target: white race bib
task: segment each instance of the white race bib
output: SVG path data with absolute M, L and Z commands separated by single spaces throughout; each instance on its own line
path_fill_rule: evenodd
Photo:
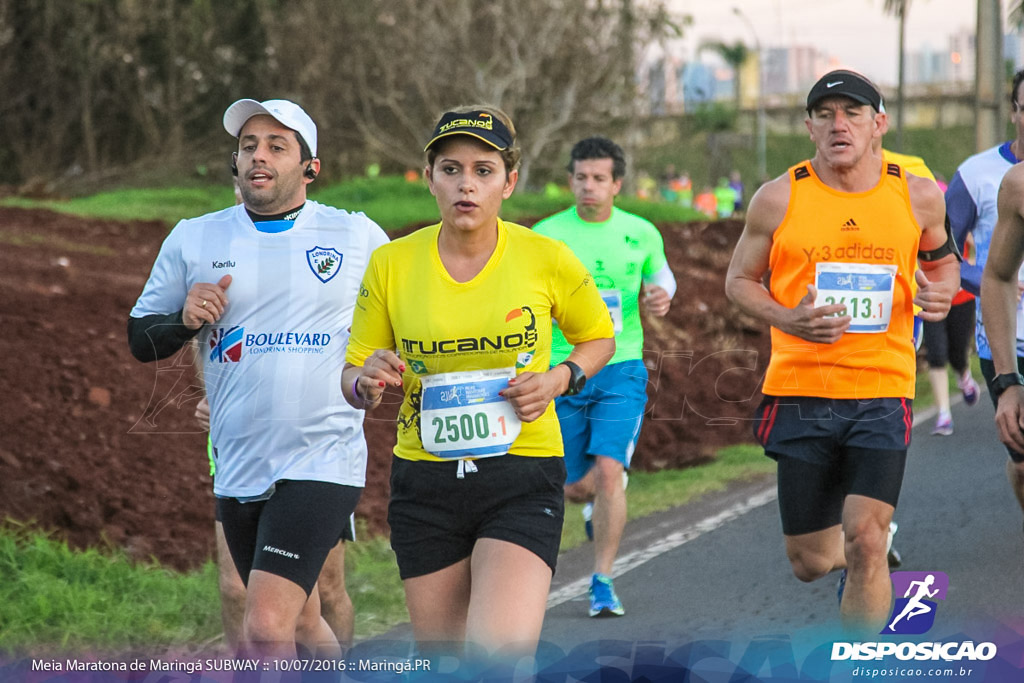
M 604 289 L 599 292 L 610 313 L 613 324 L 614 333 L 619 334 L 623 328 L 622 295 L 620 290 L 614 289 Z
M 878 333 L 887 331 L 891 319 L 894 287 L 898 266 L 881 264 L 830 263 L 818 262 L 816 266 L 815 284 L 817 288 L 816 307 L 834 304 L 845 304 L 847 314 L 852 318 L 848 333 Z
M 508 381 L 516 375 L 515 368 L 445 373 L 425 376 L 420 379 L 422 386 L 420 424 L 421 439 L 425 450 L 438 457 L 452 459 L 505 455 L 520 433 L 522 424 L 510 403 L 497 392 L 508 387 Z

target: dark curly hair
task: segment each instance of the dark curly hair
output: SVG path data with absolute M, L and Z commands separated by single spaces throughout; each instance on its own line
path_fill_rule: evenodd
M 617 180 L 623 177 L 626 171 L 626 162 L 624 153 L 621 147 L 609 139 L 602 137 L 591 137 L 578 141 L 572 149 L 567 169 L 570 174 L 574 174 L 576 161 L 610 158 L 613 162 L 613 179 Z

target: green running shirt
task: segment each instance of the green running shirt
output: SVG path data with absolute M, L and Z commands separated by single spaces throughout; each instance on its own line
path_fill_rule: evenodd
M 616 351 L 609 364 L 642 358 L 643 344 L 643 333 L 639 311 L 639 298 L 643 282 L 663 268 L 667 263 L 662 236 L 652 223 L 638 216 L 614 207 L 608 220 L 601 223 L 586 222 L 580 218 L 573 207 L 542 220 L 532 227 L 536 232 L 561 241 L 568 245 L 592 275 L 610 310 L 616 330 Z M 551 358 L 552 365 L 559 363 L 568 356 L 572 348 L 557 327 L 553 327 Z M 620 301 L 621 309 L 618 316 L 615 310 Z

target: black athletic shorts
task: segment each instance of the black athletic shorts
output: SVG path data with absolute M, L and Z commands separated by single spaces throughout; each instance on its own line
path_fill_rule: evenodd
M 992 388 L 992 384 L 996 374 L 993 361 L 982 358 L 980 359 L 980 367 L 988 389 L 989 395 L 994 406 L 998 407 L 998 398 Z M 1024 454 L 1018 452 L 1006 446 L 1006 450 L 1010 458 L 1016 463 L 1024 462 Z M 1018 372 L 1024 373 L 1024 358 L 1017 357 Z
M 841 523 L 844 500 L 849 495 L 861 495 L 896 506 L 901 488 L 913 421 L 911 400 L 903 398 L 882 398 L 867 400 L 806 397 L 766 397 L 755 414 L 754 433 L 767 455 L 778 462 L 778 495 L 783 528 L 785 535 L 795 535 L 819 531 Z
M 354 542 L 356 539 L 356 529 L 354 513 L 352 513 L 342 529 L 341 535 L 338 540 L 344 542 Z M 214 499 L 215 517 L 215 521 L 223 523 L 221 515 L 221 507 L 217 502 L 217 498 Z
M 392 544 L 402 580 L 436 572 L 469 557 L 478 538 L 490 538 L 510 542 L 534 552 L 555 572 L 564 515 L 564 486 L 566 474 L 563 458 L 506 455 L 466 461 L 466 470 L 462 479 L 458 477 L 459 461 L 414 461 L 393 457 L 390 481 L 391 493 L 388 515 Z
M 276 483 L 274 493 L 267 499 L 244 503 L 234 498 L 217 498 L 217 505 L 232 559 L 243 581 L 247 586 L 250 571 L 255 569 L 265 571 L 295 582 L 309 595 L 317 580 L 327 555 L 343 534 L 344 528 L 350 525 L 351 515 L 362 493 L 362 488 L 318 481 L 281 480 Z

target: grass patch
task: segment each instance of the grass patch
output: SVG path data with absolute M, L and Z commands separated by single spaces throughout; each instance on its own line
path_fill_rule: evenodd
M 217 572 L 212 562 L 191 573 L 177 573 L 155 565 L 132 564 L 121 551 L 71 551 L 65 543 L 9 523 L 0 533 L 0 652 L 17 653 L 52 651 L 109 650 L 205 642 L 220 632 Z
M 701 466 L 678 470 L 664 470 L 656 472 L 630 472 L 627 492 L 627 518 L 631 520 L 690 503 L 707 494 L 723 491 L 730 482 L 745 480 L 775 471 L 775 463 L 764 455 L 761 447 L 750 444 L 742 444 L 722 449 L 714 461 Z M 577 547 L 586 541 L 581 513 L 583 505 L 567 503 L 561 545 L 563 551 Z
M 408 613 L 405 604 L 404 592 L 394 554 L 386 537 L 370 537 L 362 528 L 357 536 L 358 542 L 346 545 L 346 586 L 355 608 L 355 633 L 358 640 L 384 633 L 395 625 L 408 621 Z
M 2 200 L 3 205 L 26 208 L 43 208 L 79 216 L 123 220 L 161 220 L 172 225 L 182 218 L 196 216 L 227 207 L 235 203 L 231 187 L 211 186 L 203 188 L 176 188 L 122 189 L 69 200 L 32 200 L 14 197 Z
M 223 644 L 216 564 L 212 560 L 193 572 L 181 573 L 153 564 L 133 563 L 120 549 L 70 550 L 65 542 L 23 526 L 10 523 L 0 529 L 0 654 L 17 655 L 65 652 L 151 650 L 210 648 Z M 408 619 L 403 592 L 393 554 L 386 538 L 378 537 L 346 546 L 346 583 L 356 611 L 356 632 L 361 639 L 379 634 Z
M 161 220 L 171 226 L 182 218 L 193 217 L 224 208 L 235 203 L 231 187 L 212 185 L 207 187 L 134 189 L 122 189 L 69 200 L 33 200 L 14 197 L 1 200 L 1 205 L 26 208 L 42 208 L 81 216 L 122 220 Z M 440 220 L 436 202 L 423 182 L 409 182 L 399 176 L 376 178 L 358 178 L 335 184 L 311 188 L 310 197 L 318 202 L 352 211 L 362 211 L 386 230 Z M 517 191 L 503 205 L 502 218 L 514 221 L 543 217 L 573 205 L 573 196 L 565 192 L 555 195 Z M 624 197 L 618 203 L 625 209 L 654 221 L 684 221 L 702 218 L 695 211 L 668 204 L 660 204 Z

